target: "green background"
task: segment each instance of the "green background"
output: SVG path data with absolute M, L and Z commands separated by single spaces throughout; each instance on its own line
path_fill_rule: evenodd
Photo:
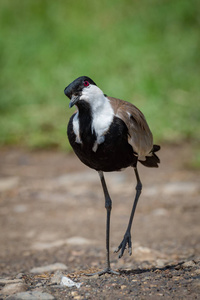
M 84 75 L 90 76 L 106 94 L 132 102 L 143 111 L 154 135 L 155 143 L 174 142 L 179 143 L 183 141 L 191 142 L 196 150 L 200 137 L 200 1 L 172 0 L 147 0 L 139 1 L 123 0 L 79 1 L 59 0 L 0 0 L 0 88 L 1 92 L 0 101 L 0 146 L 10 145 L 32 148 L 55 148 L 70 150 L 66 135 L 66 129 L 68 120 L 73 111 L 68 108 L 68 101 L 63 92 L 64 88 L 77 77 Z

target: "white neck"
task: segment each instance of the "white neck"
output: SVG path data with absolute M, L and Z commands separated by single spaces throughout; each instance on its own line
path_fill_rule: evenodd
M 93 148 L 94 151 L 96 151 L 98 147 L 98 145 L 104 142 L 104 136 L 105 134 L 108 130 L 113 120 L 114 114 L 114 112 L 110 103 L 107 97 L 105 97 L 101 89 L 94 85 L 90 85 L 90 86 L 84 89 L 80 98 L 81 99 L 89 103 L 91 108 L 92 114 L 92 129 L 91 127 L 92 132 L 95 131 L 97 138 L 97 139 Z

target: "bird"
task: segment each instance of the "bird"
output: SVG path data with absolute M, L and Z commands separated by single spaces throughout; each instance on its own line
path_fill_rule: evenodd
M 132 167 L 134 171 L 137 183 L 136 186 L 136 192 L 127 228 L 121 243 L 114 252 L 119 252 L 119 259 L 123 256 L 126 247 L 130 256 L 132 252 L 131 230 L 133 219 L 138 201 L 142 190 L 142 185 L 137 166 L 138 162 L 147 167 L 158 167 L 160 160 L 155 153 L 160 150 L 160 145 L 153 145 L 153 136 L 142 112 L 135 106 L 129 102 L 116 98 L 107 96 L 96 84 L 89 76 L 80 76 L 68 85 L 64 90 L 65 95 L 70 99 L 69 108 L 76 106 L 77 109 L 70 118 L 67 128 L 67 133 L 69 142 L 75 153 L 83 164 L 98 172 L 104 195 L 106 212 L 106 268 L 101 271 L 90 275 L 99 274 L 97 275 L 110 274 L 119 274 L 119 272 L 112 270 L 110 263 L 110 221 L 112 205 L 112 201 L 105 181 L 104 172 L 120 171 L 128 167 Z

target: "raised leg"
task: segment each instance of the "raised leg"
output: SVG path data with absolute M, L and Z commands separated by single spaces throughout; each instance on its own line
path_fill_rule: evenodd
M 104 192 L 105 200 L 105 207 L 107 212 L 106 225 L 106 267 L 105 269 L 101 271 L 96 273 L 90 274 L 88 275 L 90 276 L 98 274 L 99 276 L 104 274 L 107 273 L 112 274 L 119 275 L 119 273 L 114 271 L 110 268 L 110 253 L 109 249 L 110 239 L 110 218 L 112 206 L 112 202 L 108 192 L 104 176 L 102 171 L 98 171 L 99 174 L 102 186 Z
M 130 256 L 132 254 L 132 250 L 131 233 L 131 228 L 134 215 L 139 198 L 142 190 L 142 183 L 141 183 L 137 168 L 138 167 L 134 167 L 134 169 L 137 181 L 136 190 L 136 194 L 132 209 L 129 221 L 128 226 L 123 239 L 119 246 L 118 247 L 115 251 L 116 252 L 120 251 L 119 256 L 120 259 L 123 255 L 126 248 L 126 245 L 128 245 L 128 251 Z

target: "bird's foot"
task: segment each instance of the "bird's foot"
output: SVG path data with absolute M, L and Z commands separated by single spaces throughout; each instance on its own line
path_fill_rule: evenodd
M 122 241 L 118 247 L 114 252 L 116 253 L 120 251 L 119 256 L 117 257 L 121 258 L 123 255 L 127 245 L 128 245 L 128 251 L 129 255 L 132 255 L 132 250 L 131 235 L 129 230 L 128 232 L 126 232 Z
M 100 276 L 106 274 L 116 275 L 120 275 L 120 273 L 115 271 L 108 267 L 107 268 L 101 271 L 89 274 L 85 274 L 86 276 L 90 276 L 99 275 Z

